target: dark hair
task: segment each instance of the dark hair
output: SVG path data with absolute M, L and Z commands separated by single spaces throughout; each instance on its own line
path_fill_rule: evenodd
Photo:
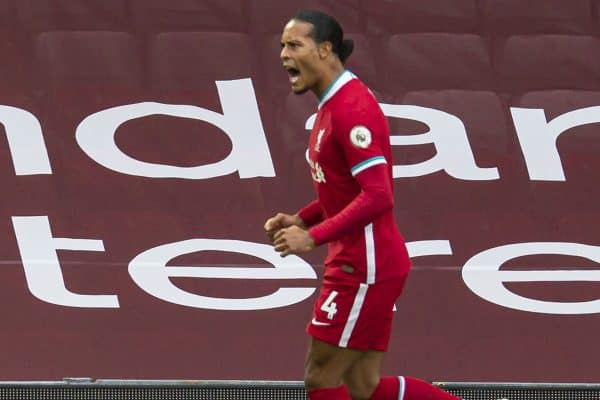
M 327 41 L 332 43 L 333 52 L 337 54 L 342 63 L 345 63 L 346 59 L 350 56 L 354 48 L 354 43 L 352 39 L 343 39 L 343 31 L 337 20 L 330 16 L 322 12 L 313 10 L 305 10 L 297 13 L 292 19 L 312 24 L 313 28 L 311 34 L 312 38 L 318 44 Z

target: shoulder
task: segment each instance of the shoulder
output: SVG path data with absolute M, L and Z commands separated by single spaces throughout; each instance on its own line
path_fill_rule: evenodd
M 354 126 L 360 126 L 375 127 L 385 121 L 385 117 L 376 98 L 366 85 L 364 85 L 359 79 L 354 79 L 346 85 L 337 100 L 332 106 L 332 118 L 335 125 L 343 132 L 349 132 Z
M 357 78 L 355 78 L 346 85 L 342 94 L 341 99 L 347 105 L 357 108 L 368 108 L 378 106 L 377 100 L 370 89 L 361 81 Z

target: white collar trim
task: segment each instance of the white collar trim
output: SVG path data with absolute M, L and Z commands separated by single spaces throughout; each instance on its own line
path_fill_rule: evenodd
M 325 94 L 321 99 L 318 105 L 318 110 L 330 99 L 347 83 L 357 77 L 354 74 L 348 70 L 344 70 L 335 80 L 330 86 L 327 90 Z

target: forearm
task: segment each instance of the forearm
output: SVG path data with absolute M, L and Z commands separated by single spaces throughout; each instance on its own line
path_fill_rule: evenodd
M 304 224 L 304 227 L 307 228 L 315 225 L 323 221 L 323 217 L 322 210 L 319 200 L 314 200 L 298 211 L 296 215 L 301 219 Z
M 334 216 L 325 220 L 309 229 L 309 232 L 317 245 L 336 240 L 340 238 L 349 232 L 360 229 L 372 222 L 382 213 L 392 208 L 394 203 L 392 191 L 388 180 L 385 174 L 385 167 L 375 167 L 361 173 L 361 177 L 358 179 L 362 189 L 361 193 L 350 202 L 347 206 Z

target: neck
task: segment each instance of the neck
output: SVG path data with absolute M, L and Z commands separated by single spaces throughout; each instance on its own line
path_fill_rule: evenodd
M 340 62 L 325 70 L 322 78 L 314 88 L 313 91 L 318 99 L 323 99 L 322 98 L 335 80 L 344 72 L 345 68 Z

